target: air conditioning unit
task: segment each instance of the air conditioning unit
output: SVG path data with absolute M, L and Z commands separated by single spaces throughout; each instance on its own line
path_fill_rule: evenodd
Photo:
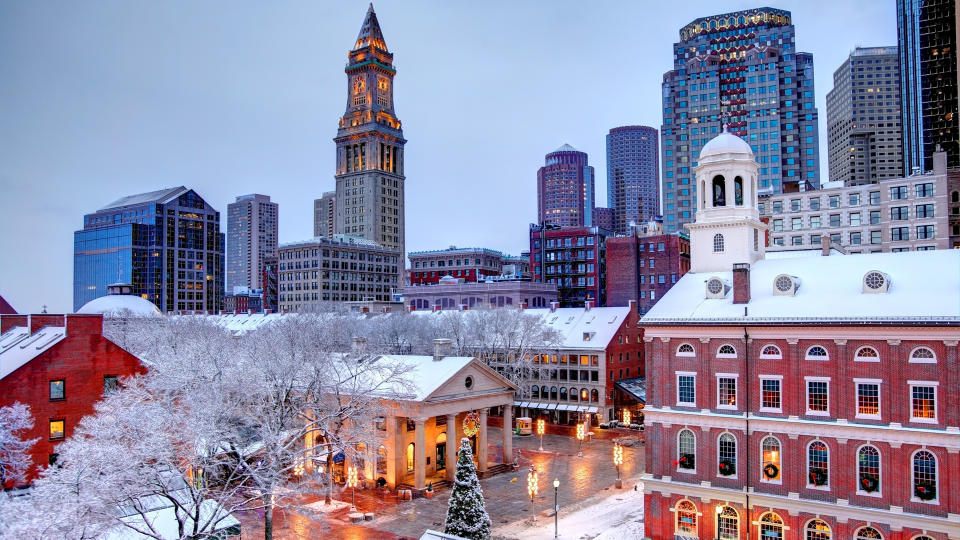
M 889 292 L 890 282 L 890 276 L 887 274 L 877 270 L 872 270 L 863 275 L 862 292 L 869 294 L 885 294 Z
M 795 296 L 800 284 L 800 278 L 786 274 L 781 274 L 775 277 L 773 285 L 773 296 Z
M 706 289 L 706 299 L 720 299 L 724 298 L 731 287 L 727 282 L 718 277 L 711 277 L 705 281 Z

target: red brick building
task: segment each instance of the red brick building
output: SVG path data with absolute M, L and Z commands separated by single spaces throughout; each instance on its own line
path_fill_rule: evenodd
M 0 407 L 19 402 L 29 405 L 35 421 L 34 427 L 25 438 L 40 438 L 29 452 L 36 467 L 29 471 L 28 482 L 37 476 L 39 470 L 56 460 L 56 444 L 71 435 L 81 418 L 93 412 L 94 405 L 124 377 L 145 371 L 139 360 L 102 336 L 103 315 L 71 314 L 67 315 L 35 314 L 31 315 L 0 315 Z
M 606 306 L 623 306 L 633 299 L 637 301 L 641 317 L 690 269 L 689 237 L 682 233 L 640 236 L 611 237 L 606 239 Z
M 410 265 L 410 285 L 436 284 L 445 276 L 450 276 L 471 283 L 481 281 L 489 277 L 501 276 L 504 259 L 509 257 L 498 251 L 485 248 L 457 248 L 452 246 L 448 249 L 413 252 L 408 254 Z
M 584 307 L 587 301 L 592 301 L 595 306 L 606 306 L 605 241 L 612 233 L 608 230 L 597 227 L 566 227 L 560 228 L 548 225 L 543 226 L 531 224 L 529 230 L 530 252 L 530 270 L 533 282 L 556 283 L 561 307 Z

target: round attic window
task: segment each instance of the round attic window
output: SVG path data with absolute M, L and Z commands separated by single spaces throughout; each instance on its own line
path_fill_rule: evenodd
M 880 272 L 876 271 L 872 271 L 867 274 L 864 278 L 864 282 L 867 287 L 874 290 L 882 288 L 885 282 L 885 276 Z
M 793 286 L 793 280 L 787 276 L 779 276 L 775 281 L 775 285 L 778 290 L 782 292 L 787 292 L 791 290 Z
M 471 388 L 473 384 L 473 380 L 471 376 L 467 376 L 464 383 L 466 388 L 469 389 Z
M 710 279 L 707 285 L 708 291 L 712 294 L 720 294 L 723 289 L 723 283 L 718 279 Z

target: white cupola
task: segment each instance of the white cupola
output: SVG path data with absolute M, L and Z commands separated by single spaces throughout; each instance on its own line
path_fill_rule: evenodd
M 757 185 L 758 167 L 750 147 L 743 139 L 725 131 L 708 142 L 701 150 L 695 173 L 697 196 L 696 222 L 686 225 L 690 231 L 692 272 L 721 272 L 730 271 L 734 263 L 752 263 L 764 257 L 766 225 L 760 221 L 757 206 Z

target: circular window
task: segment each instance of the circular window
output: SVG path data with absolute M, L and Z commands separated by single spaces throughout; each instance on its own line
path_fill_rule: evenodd
M 879 289 L 884 286 L 885 278 L 882 273 L 875 271 L 871 271 L 864 277 L 864 281 L 867 287 L 874 290 Z
M 471 388 L 473 384 L 473 380 L 471 376 L 467 376 L 464 383 L 466 388 L 469 389 Z
M 778 290 L 782 292 L 787 292 L 791 290 L 793 285 L 793 282 L 791 278 L 787 276 L 780 276 L 775 280 L 775 285 Z
M 720 294 L 723 289 L 723 283 L 718 279 L 710 279 L 707 285 L 708 291 L 712 294 Z

